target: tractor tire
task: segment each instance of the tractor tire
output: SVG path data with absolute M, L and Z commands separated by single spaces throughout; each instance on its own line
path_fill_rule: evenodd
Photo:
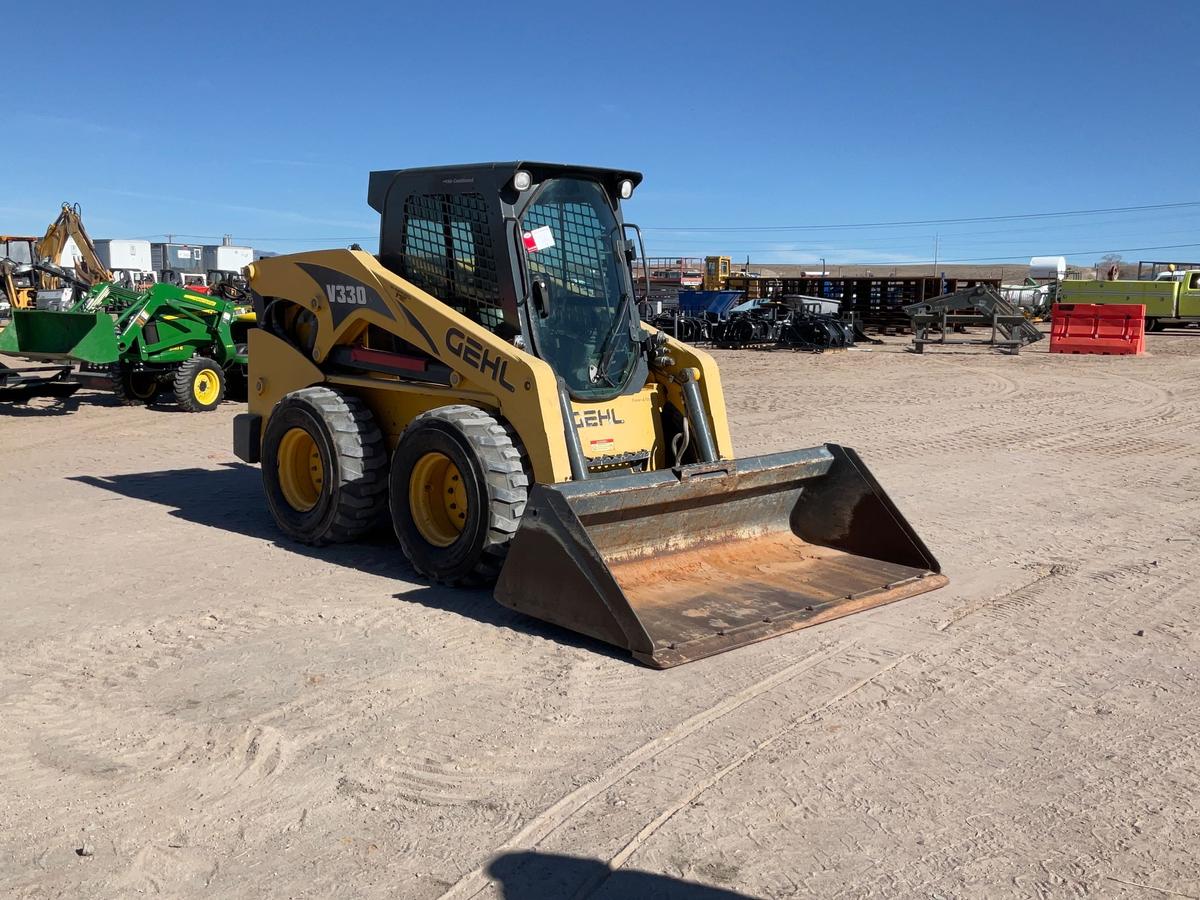
M 149 373 L 135 371 L 125 366 L 115 365 L 111 368 L 112 388 L 113 394 L 121 404 L 130 406 L 151 404 L 162 391 L 162 384 L 156 375 Z
M 182 408 L 194 412 L 202 412 L 214 409 L 223 401 L 225 393 L 225 376 L 222 367 L 212 359 L 195 356 L 181 364 L 174 377 L 173 385 L 175 399 Z
M 226 398 L 234 402 L 247 403 L 249 391 L 248 377 L 243 367 L 234 365 L 226 374 Z
M 486 584 L 495 581 L 524 512 L 530 483 L 518 437 L 502 420 L 476 407 L 456 405 L 438 408 L 415 417 L 402 434 L 390 465 L 389 504 L 393 527 L 403 550 L 416 571 L 434 581 L 451 585 Z
M 261 455 L 263 481 L 269 507 L 278 526 L 287 536 L 302 543 L 318 546 L 352 540 L 376 528 L 383 520 L 387 506 L 387 447 L 371 412 L 360 399 L 320 385 L 290 392 L 275 406 L 265 427 Z

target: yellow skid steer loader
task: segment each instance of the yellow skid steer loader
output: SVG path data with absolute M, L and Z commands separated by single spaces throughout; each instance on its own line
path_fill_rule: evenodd
M 247 462 L 261 462 L 267 501 L 282 532 L 310 545 L 354 539 L 389 519 L 405 554 L 423 576 L 447 584 L 494 583 L 501 604 L 624 648 L 648 665 L 667 667 L 934 589 L 946 583 L 937 562 L 852 450 L 832 445 L 742 459 L 734 457 L 718 369 L 710 357 L 639 322 L 630 269 L 641 233 L 622 222 L 620 206 L 642 180 L 635 172 L 527 162 L 373 172 L 368 201 L 381 215 L 380 253 L 330 249 L 264 259 L 246 269 L 260 324 L 249 336 L 249 410 L 234 421 L 234 451 Z

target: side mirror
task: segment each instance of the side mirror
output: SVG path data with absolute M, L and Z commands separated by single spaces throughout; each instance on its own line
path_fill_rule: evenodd
M 542 318 L 548 317 L 551 313 L 551 308 L 550 287 L 543 275 L 537 275 L 532 278 L 531 285 L 533 303 Z

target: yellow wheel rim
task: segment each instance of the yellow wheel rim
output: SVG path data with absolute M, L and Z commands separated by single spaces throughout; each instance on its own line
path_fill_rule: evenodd
M 127 381 L 130 389 L 130 393 L 137 399 L 146 400 L 154 395 L 158 386 L 156 381 L 150 376 L 140 375 L 135 373 Z
M 457 540 L 466 524 L 469 505 L 459 469 L 450 458 L 439 452 L 430 452 L 421 457 L 413 467 L 409 481 L 409 506 L 413 521 L 422 537 L 434 547 L 447 547 Z
M 203 405 L 210 405 L 216 402 L 220 392 L 220 382 L 218 373 L 208 367 L 199 371 L 193 380 L 193 393 L 196 400 Z
M 306 430 L 296 427 L 286 432 L 280 442 L 277 457 L 277 469 L 280 488 L 287 503 L 298 512 L 308 512 L 317 504 L 322 492 L 324 481 L 323 463 L 320 451 L 313 437 Z

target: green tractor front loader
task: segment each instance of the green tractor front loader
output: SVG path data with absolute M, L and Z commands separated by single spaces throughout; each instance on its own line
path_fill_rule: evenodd
M 241 304 L 241 296 L 231 291 L 222 296 L 202 294 L 167 283 L 157 283 L 145 291 L 130 290 L 110 281 L 96 285 L 68 310 L 14 310 L 12 321 L 0 334 L 0 353 L 46 362 L 79 364 L 81 377 L 107 384 L 124 404 L 148 404 L 169 391 L 182 407 L 195 412 L 213 409 L 222 401 L 228 388 L 244 389 L 246 365 L 246 332 L 255 324 L 254 314 Z

